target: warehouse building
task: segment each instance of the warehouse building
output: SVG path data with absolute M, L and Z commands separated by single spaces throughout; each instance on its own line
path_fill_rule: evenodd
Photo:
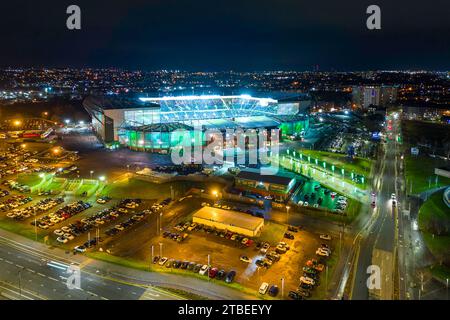
M 250 215 L 235 211 L 219 209 L 219 208 L 205 206 L 193 215 L 193 222 L 204 225 L 210 226 L 220 230 L 224 230 L 250 237 L 255 237 L 259 236 L 264 225 L 264 219 L 262 218 L 254 217 Z

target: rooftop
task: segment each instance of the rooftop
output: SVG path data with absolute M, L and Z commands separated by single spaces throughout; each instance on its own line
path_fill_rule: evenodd
M 237 175 L 237 178 L 248 180 L 257 181 L 267 183 L 282 185 L 289 185 L 294 178 L 289 177 L 285 176 L 273 175 L 262 175 L 257 172 L 248 170 L 242 170 L 244 171 L 240 171 Z
M 235 211 L 227 210 L 211 207 L 206 207 L 206 206 L 198 210 L 194 215 L 194 217 L 203 219 L 232 226 L 236 226 L 245 229 L 254 231 L 264 223 L 264 218 L 254 217 L 250 215 Z
M 121 129 L 130 130 L 144 132 L 148 131 L 149 132 L 173 132 L 173 131 L 182 129 L 183 130 L 193 130 L 193 127 L 180 123 L 174 122 L 170 122 L 172 123 L 156 123 L 147 125 L 137 126 L 125 126 Z

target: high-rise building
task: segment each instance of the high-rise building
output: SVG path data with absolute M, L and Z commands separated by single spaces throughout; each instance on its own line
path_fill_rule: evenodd
M 397 87 L 393 86 L 354 86 L 352 89 L 352 101 L 354 106 L 358 108 L 367 108 L 372 105 L 375 106 L 381 106 L 385 107 L 389 104 L 395 102 L 397 97 Z

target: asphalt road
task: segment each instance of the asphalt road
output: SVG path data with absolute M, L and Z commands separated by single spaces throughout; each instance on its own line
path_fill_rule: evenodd
M 97 260 L 90 259 L 82 255 L 74 256 L 60 249 L 44 245 L 0 229 L 0 267 L 2 271 L 0 275 L 0 297 L 11 299 L 139 299 L 161 300 L 184 299 L 183 297 L 163 288 L 172 288 L 181 290 L 211 299 L 220 299 L 224 300 L 237 299 L 254 299 L 254 296 L 250 296 L 234 289 L 198 279 L 172 274 L 164 274 L 133 269 Z M 81 274 L 81 289 L 69 289 L 66 284 L 68 275 L 67 266 L 74 264 L 80 266 Z
M 2 271 L 0 275 L 0 295 L 8 299 L 45 300 L 49 299 L 56 300 L 64 299 L 87 300 L 102 300 L 143 299 L 155 300 L 164 299 L 175 299 L 177 296 L 159 289 L 128 284 L 103 277 L 90 270 L 81 270 L 80 279 L 80 288 L 68 289 L 67 280 L 70 274 L 66 271 L 70 263 L 53 258 L 47 255 L 20 245 L 1 239 L 0 244 L 0 267 Z
M 371 265 L 378 264 L 381 268 L 381 283 L 382 283 L 380 295 L 383 299 L 392 299 L 394 287 L 394 264 L 393 260 L 396 252 L 396 234 L 395 230 L 396 226 L 396 209 L 393 205 L 391 199 L 391 194 L 394 193 L 398 194 L 396 186 L 397 182 L 398 150 L 397 144 L 394 139 L 389 141 L 385 145 L 384 152 L 381 158 L 381 165 L 375 173 L 376 178 L 375 183 L 376 202 L 377 206 L 373 213 L 373 220 L 363 234 L 363 236 L 357 243 L 355 263 L 355 271 L 352 286 L 352 294 L 351 298 L 355 300 L 365 300 L 369 299 L 369 290 L 367 286 L 367 280 L 369 276 L 366 269 Z M 395 127 L 393 127 L 394 137 L 397 131 Z

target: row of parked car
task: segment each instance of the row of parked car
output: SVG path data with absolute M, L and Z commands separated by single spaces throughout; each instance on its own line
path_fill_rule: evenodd
M 242 235 L 228 231 L 218 229 L 208 226 L 200 224 L 187 222 L 179 224 L 174 228 L 178 231 L 185 231 L 183 230 L 192 231 L 202 231 L 208 234 L 213 234 L 218 237 L 227 239 L 238 243 L 243 246 L 248 247 L 252 246 L 254 243 L 254 241 Z
M 13 180 L 6 180 L 3 184 L 9 187 L 10 190 L 15 190 L 21 192 L 30 192 L 30 187 L 27 185 L 21 184 Z
M 113 236 L 127 229 L 141 221 L 147 215 L 152 213 L 152 211 L 150 210 L 143 210 L 143 211 L 136 213 L 131 217 L 125 221 L 121 223 L 116 225 L 112 228 L 109 229 L 104 233 L 109 236 Z
M 167 268 L 182 269 L 190 271 L 202 275 L 207 276 L 212 279 L 223 280 L 228 283 L 233 282 L 236 275 L 236 271 L 231 270 L 227 273 L 224 269 L 220 269 L 203 264 L 199 264 L 195 262 L 177 260 L 175 259 L 170 259 L 166 257 L 155 256 L 153 259 L 153 263 Z
M 303 274 L 300 278 L 300 283 L 296 291 L 289 291 L 289 297 L 296 300 L 300 300 L 305 299 L 311 296 L 311 292 L 315 287 L 319 285 L 320 274 L 324 269 L 325 259 L 331 255 L 331 250 L 328 244 L 323 243 L 317 250 L 316 253 L 319 257 L 319 260 L 313 259 L 308 260 L 303 268 Z M 322 234 L 319 239 L 330 241 L 331 237 L 328 235 Z
M 0 211 L 8 211 L 26 204 L 32 201 L 32 197 L 26 197 L 22 195 L 15 195 L 4 201 L 0 202 Z
M 188 238 L 189 235 L 186 233 L 180 233 L 165 231 L 162 236 L 164 237 L 162 238 L 168 238 L 178 242 L 181 242 Z
M 33 215 L 39 214 L 47 211 L 64 202 L 64 198 L 57 198 L 55 199 L 51 198 L 47 198 L 41 200 L 35 204 L 24 208 L 16 208 L 7 214 L 7 217 L 17 220 L 21 221 L 27 219 Z
M 61 208 L 56 211 L 44 216 L 39 218 L 36 222 L 37 226 L 42 229 L 46 229 L 67 219 L 93 206 L 91 204 L 80 200 L 67 205 Z M 33 226 L 35 222 L 33 220 L 32 224 Z

